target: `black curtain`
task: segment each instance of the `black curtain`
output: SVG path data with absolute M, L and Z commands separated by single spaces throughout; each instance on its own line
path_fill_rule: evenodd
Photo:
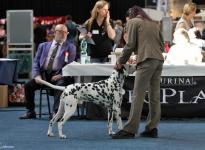
M 202 4 L 200 5 L 204 4 L 203 5 L 205 4 L 205 0 L 193 0 L 193 2 L 195 2 L 197 4 Z
M 63 16 L 69 14 L 73 15 L 73 20 L 77 22 L 78 23 L 82 23 L 90 17 L 90 12 L 94 5 L 97 0 L 0 0 L 0 18 L 6 18 L 6 10 L 10 10 L 29 9 L 33 9 L 34 11 L 34 16 Z M 130 7 L 134 5 L 138 5 L 142 7 L 144 7 L 144 0 L 109 0 L 111 6 L 110 8 L 111 14 L 111 18 L 114 19 L 120 19 L 124 20 L 124 17 L 126 12 Z

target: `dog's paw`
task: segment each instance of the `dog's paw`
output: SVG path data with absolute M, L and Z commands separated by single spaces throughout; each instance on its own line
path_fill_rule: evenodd
M 110 131 L 112 132 L 109 132 L 110 137 L 112 135 L 116 133 L 114 131 Z
M 60 135 L 61 140 L 62 139 L 66 139 L 67 138 L 66 135 Z
M 54 134 L 49 132 L 46 134 L 50 137 L 54 137 Z

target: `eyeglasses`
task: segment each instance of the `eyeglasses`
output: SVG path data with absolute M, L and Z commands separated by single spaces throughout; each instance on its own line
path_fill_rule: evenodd
M 55 30 L 55 31 L 60 33 L 63 34 L 67 34 L 70 33 L 62 30 Z

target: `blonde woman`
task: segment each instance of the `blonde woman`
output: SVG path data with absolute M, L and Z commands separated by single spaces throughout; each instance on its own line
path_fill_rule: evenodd
M 103 62 L 107 61 L 108 55 L 111 53 L 113 45 L 113 41 L 116 35 L 115 31 L 111 24 L 110 19 L 109 4 L 108 2 L 104 0 L 99 0 L 101 1 L 97 1 L 93 9 L 92 8 L 91 16 L 85 23 L 86 28 L 88 32 L 86 35 L 81 33 L 79 38 L 81 39 L 86 36 L 87 38 L 91 38 L 94 40 L 95 44 L 96 45 L 90 44 L 89 47 L 88 55 L 92 56 L 91 57 L 91 62 Z
M 88 38 L 92 38 L 96 45 L 92 44 L 88 44 L 88 54 L 90 57 L 90 62 L 93 63 L 103 63 L 108 61 L 108 56 L 112 51 L 113 46 L 115 37 L 116 35 L 115 31 L 110 21 L 109 3 L 107 1 L 103 0 L 98 0 L 100 1 L 97 1 L 94 7 L 91 12 L 91 17 L 85 22 L 85 26 L 88 32 L 87 34 L 80 34 L 80 39 L 84 37 Z M 91 119 L 103 119 L 107 118 L 106 111 L 105 109 L 100 106 L 90 103 L 87 104 L 86 113 L 86 118 Z M 100 80 L 105 79 L 105 77 L 101 77 L 97 76 L 99 77 L 92 77 L 92 82 L 95 82 Z
M 175 30 L 180 29 L 178 28 L 182 28 L 188 31 L 190 28 L 194 27 L 193 17 L 195 16 L 196 12 L 196 4 L 191 2 L 189 3 L 187 3 L 184 5 L 182 17 L 180 19 L 177 23 Z

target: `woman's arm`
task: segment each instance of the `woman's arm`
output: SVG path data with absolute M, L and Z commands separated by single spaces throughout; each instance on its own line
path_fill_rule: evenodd
M 110 15 L 109 11 L 108 11 L 106 19 L 106 25 L 108 37 L 113 40 L 115 39 L 116 33 L 114 29 L 112 27 L 110 23 Z

